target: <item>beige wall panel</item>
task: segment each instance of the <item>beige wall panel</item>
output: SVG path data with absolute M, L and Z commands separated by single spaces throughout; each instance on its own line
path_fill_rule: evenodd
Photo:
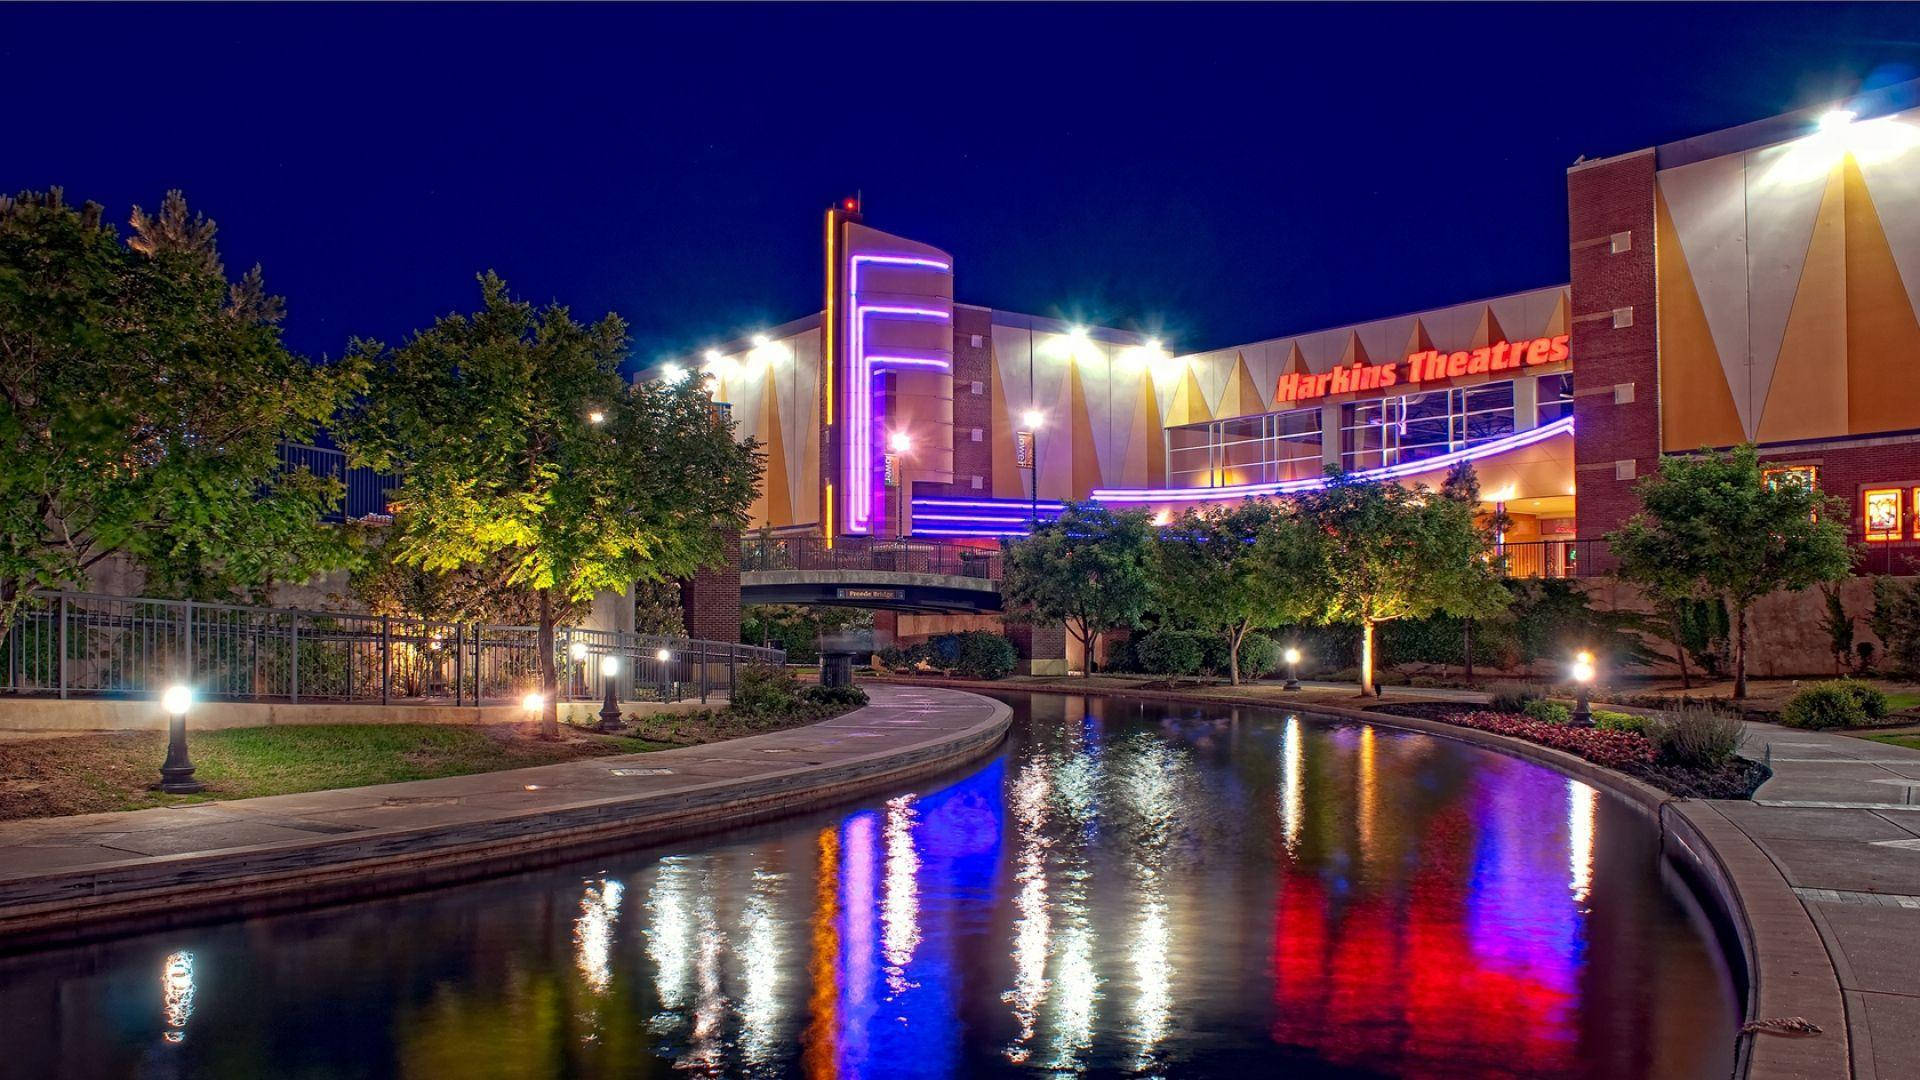
M 1744 432 L 1693 281 L 1683 246 L 1678 242 L 1663 194 L 1656 188 L 1655 199 L 1660 358 L 1660 391 L 1662 400 L 1687 403 L 1685 407 L 1661 410 L 1663 450 L 1679 451 L 1743 442 Z
M 1920 311 L 1920 109 L 1893 117 L 1858 123 L 1859 137 L 1853 156 L 1876 210 L 1893 262 L 1898 269 L 1911 307 Z
M 1667 207 L 1673 240 L 1683 253 L 1692 276 L 1690 288 L 1695 292 L 1740 422 L 1740 442 L 1753 423 L 1750 414 L 1747 266 L 1743 157 L 1737 155 L 1707 160 L 1658 173 L 1657 192 Z
M 1915 361 L 1920 355 L 1920 326 L 1860 170 L 1850 156 L 1845 166 L 1846 271 L 1846 353 L 1849 433 L 1866 433 L 1920 427 L 1920 379 L 1915 379 Z
M 1742 415 L 1753 438 L 1765 409 L 1791 314 L 1797 317 L 1798 294 L 1807 287 L 1805 277 L 1816 221 L 1838 213 L 1837 187 L 1829 194 L 1833 172 L 1796 168 L 1783 157 L 1783 148 L 1774 147 L 1750 155 L 1745 172 L 1745 214 L 1748 237 L 1748 349 L 1749 385 Z M 1830 352 L 1828 364 L 1835 363 L 1840 353 Z M 1837 246 L 1829 254 L 1838 257 Z

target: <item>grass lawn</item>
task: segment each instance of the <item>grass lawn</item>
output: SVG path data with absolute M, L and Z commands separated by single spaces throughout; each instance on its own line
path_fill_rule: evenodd
M 202 795 L 175 796 L 149 791 L 166 750 L 163 732 L 107 733 L 0 743 L 0 819 L 91 813 L 436 778 L 556 763 L 580 758 L 658 750 L 672 744 L 628 736 L 607 736 L 565 728 L 559 741 L 540 740 L 521 725 L 283 725 L 191 733 L 189 746 L 199 779 L 209 787 Z
M 1889 734 L 1867 735 L 1859 736 L 1869 740 L 1912 749 L 1920 750 L 1920 734 L 1910 733 L 1906 734 Z
M 1900 712 L 1920 708 L 1920 692 L 1908 691 L 1892 692 L 1887 694 L 1889 712 Z

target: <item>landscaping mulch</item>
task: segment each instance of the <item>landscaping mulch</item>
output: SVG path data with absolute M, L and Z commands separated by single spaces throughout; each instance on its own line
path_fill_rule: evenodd
M 1720 770 L 1700 770 L 1657 762 L 1621 765 L 1617 770 L 1676 796 L 1715 799 L 1750 799 L 1754 791 L 1771 776 L 1771 770 L 1764 764 L 1737 756 Z M 1371 711 L 1451 723 L 1466 714 L 1486 711 L 1484 706 L 1454 702 L 1384 703 L 1368 707 Z

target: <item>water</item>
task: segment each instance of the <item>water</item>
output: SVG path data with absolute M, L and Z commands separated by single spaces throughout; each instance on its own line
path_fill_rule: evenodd
M 209 926 L 0 961 L 0 1074 L 11 1076 L 297 1077 L 964 1076 L 1073 1073 L 1107 1076 L 1719 1077 L 1729 1074 L 1737 1013 L 1734 987 L 1686 890 L 1659 863 L 1654 828 L 1615 798 L 1537 766 L 1423 735 L 1275 712 L 1015 695 L 1016 732 L 995 758 L 958 776 L 843 809 L 573 867 L 347 907 Z

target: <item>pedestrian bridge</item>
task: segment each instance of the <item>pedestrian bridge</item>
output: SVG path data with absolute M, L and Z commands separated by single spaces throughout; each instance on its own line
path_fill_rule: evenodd
M 998 548 L 916 540 L 877 540 L 861 537 L 840 537 L 829 547 L 820 536 L 798 537 L 747 537 L 742 544 L 741 600 L 743 604 L 834 605 L 909 612 L 998 612 L 1001 608 L 1000 583 L 1001 556 Z

